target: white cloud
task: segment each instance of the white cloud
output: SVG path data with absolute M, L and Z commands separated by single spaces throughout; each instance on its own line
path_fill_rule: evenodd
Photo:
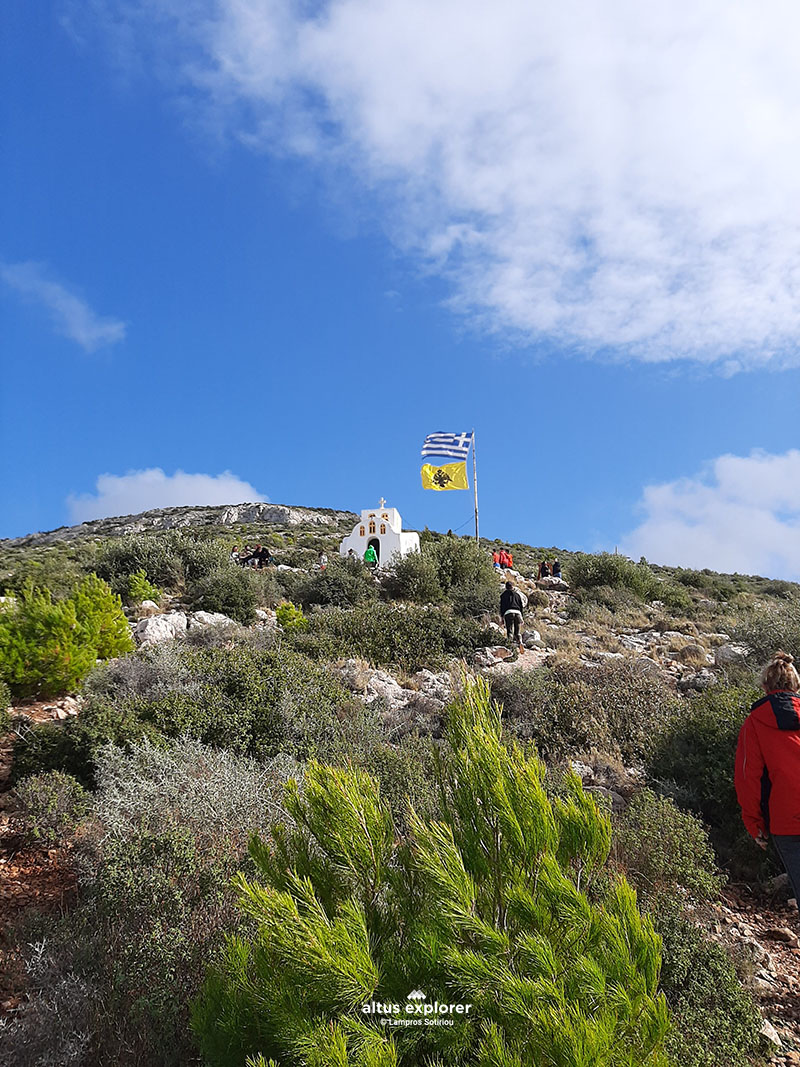
M 645 488 L 641 504 L 645 520 L 622 540 L 622 550 L 633 558 L 643 556 L 657 563 L 800 580 L 800 450 L 791 450 L 780 456 L 757 451 L 744 458 L 726 454 L 710 462 L 699 475 Z
M 31 262 L 13 263 L 0 263 L 0 278 L 11 288 L 25 298 L 42 306 L 48 312 L 57 332 L 76 342 L 87 352 L 93 352 L 103 346 L 113 344 L 124 339 L 127 325 L 120 320 L 100 317 L 85 301 L 60 283 L 47 277 L 41 265 Z
M 122 476 L 103 474 L 98 477 L 94 494 L 70 495 L 67 500 L 71 522 L 77 523 L 99 518 L 134 514 L 156 508 L 197 505 L 206 506 L 264 501 L 268 499 L 251 485 L 228 471 L 218 475 L 190 474 L 179 470 L 168 476 L 159 467 L 146 470 L 130 471 Z
M 800 9 L 792 0 L 678 0 L 659 6 L 628 0 L 547 2 L 543 0 L 212 0 L 93 0 L 105 8 L 118 50 L 132 39 L 145 40 L 163 72 L 166 57 L 209 125 L 215 117 L 254 148 L 306 156 L 329 173 L 354 173 L 378 195 L 392 239 L 451 280 L 454 306 L 489 328 L 518 333 L 526 340 L 552 337 L 585 353 L 629 355 L 651 362 L 686 357 L 717 364 L 727 373 L 748 367 L 797 365 L 800 328 L 800 65 L 797 61 Z

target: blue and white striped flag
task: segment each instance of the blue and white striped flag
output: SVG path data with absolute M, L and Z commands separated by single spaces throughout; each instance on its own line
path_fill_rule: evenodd
M 440 456 L 466 460 L 472 440 L 472 432 L 464 433 L 455 433 L 437 432 L 428 435 L 425 439 L 421 453 L 423 457 L 428 456 Z

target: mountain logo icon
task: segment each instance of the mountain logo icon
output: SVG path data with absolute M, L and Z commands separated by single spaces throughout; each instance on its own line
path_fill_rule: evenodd
M 416 1000 L 421 1001 L 426 999 L 426 994 L 422 991 L 418 989 L 411 991 L 407 996 L 407 1000 Z

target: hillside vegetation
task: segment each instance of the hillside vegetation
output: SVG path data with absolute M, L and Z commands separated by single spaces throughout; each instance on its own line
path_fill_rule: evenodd
M 0 1062 L 18 1065 L 236 1065 L 240 1067 L 483 1067 L 753 1067 L 776 1051 L 761 1034 L 764 952 L 748 935 L 733 952 L 719 930 L 726 883 L 748 884 L 757 894 L 779 870 L 752 845 L 741 824 L 732 781 L 733 751 L 764 658 L 780 646 L 800 657 L 800 585 L 756 577 L 659 567 L 618 557 L 512 544 L 516 585 L 527 595 L 522 654 L 508 644 L 497 613 L 501 579 L 491 566 L 492 543 L 422 531 L 422 552 L 377 571 L 338 558 L 338 543 L 355 521 L 349 513 L 252 505 L 263 510 L 176 509 L 0 543 L 0 698 L 8 757 L 4 848 L 69 881 L 68 906 L 48 912 L 33 881 L 6 934 L 6 988 Z M 273 564 L 257 570 L 231 562 L 231 549 L 246 543 L 269 547 Z M 567 587 L 535 581 L 539 560 L 561 560 Z M 789 1051 L 794 1023 L 786 1013 L 773 1018 Z

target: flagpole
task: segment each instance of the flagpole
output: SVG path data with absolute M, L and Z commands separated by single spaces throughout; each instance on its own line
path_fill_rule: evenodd
M 475 432 L 473 427 L 472 438 L 473 465 L 474 500 L 475 512 L 475 533 L 476 543 L 479 543 L 479 523 L 478 500 L 478 489 L 477 476 L 476 455 Z

